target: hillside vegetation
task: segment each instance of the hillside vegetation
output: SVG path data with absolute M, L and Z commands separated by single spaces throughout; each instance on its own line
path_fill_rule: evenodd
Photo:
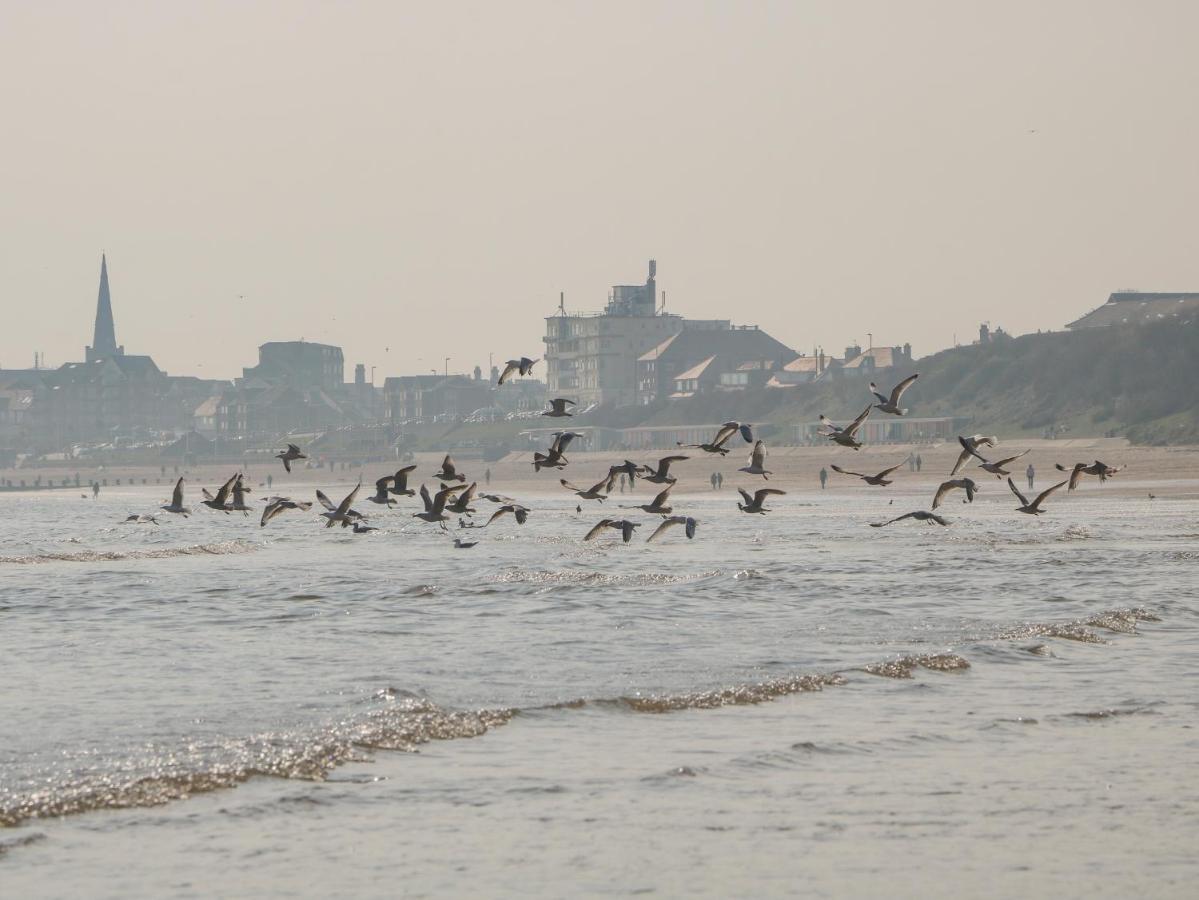
M 991 343 L 953 348 L 916 361 L 909 371 L 900 370 L 882 377 L 887 387 L 915 370 L 921 377 L 904 398 L 912 416 L 970 416 L 977 430 L 1038 435 L 1053 427 L 1074 436 L 1115 435 L 1146 444 L 1199 443 L 1199 322 L 1164 322 L 1146 326 L 1125 326 L 1027 335 L 1016 338 L 1002 336 Z M 869 399 L 865 381 L 842 378 L 828 383 L 733 395 L 715 394 L 672 403 L 654 410 L 647 423 L 717 422 L 730 417 L 782 426 L 813 420 L 822 412 L 840 420 L 858 414 Z

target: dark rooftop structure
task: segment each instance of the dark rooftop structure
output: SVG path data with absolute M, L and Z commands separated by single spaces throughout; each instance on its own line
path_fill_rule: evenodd
M 106 255 L 102 254 L 102 261 L 93 339 L 93 344 L 85 349 L 85 360 L 89 362 L 109 357 L 124 356 L 124 347 L 117 346 L 106 262 Z
M 1066 326 L 1071 329 L 1108 326 L 1124 324 L 1145 324 L 1170 319 L 1199 316 L 1199 293 L 1160 293 L 1125 290 L 1112 293 L 1106 303 Z

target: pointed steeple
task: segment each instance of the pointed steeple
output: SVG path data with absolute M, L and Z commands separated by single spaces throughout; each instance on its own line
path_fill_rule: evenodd
M 95 321 L 93 343 L 86 351 L 87 361 L 123 354 L 123 348 L 116 345 L 115 330 L 107 272 L 106 255 L 102 254 L 102 261 Z

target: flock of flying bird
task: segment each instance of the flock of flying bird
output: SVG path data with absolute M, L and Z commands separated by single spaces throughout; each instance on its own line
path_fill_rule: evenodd
M 1098 461 L 1055 467 L 1071 475 L 1030 500 L 1014 485 L 1007 467 L 1030 451 L 994 460 L 984 457 L 979 448 L 994 448 L 999 442 L 994 436 L 974 435 L 957 439 L 963 448 L 948 478 L 936 490 L 930 510 L 916 510 L 883 522 L 869 523 L 875 528 L 910 519 L 946 526 L 950 522 L 935 512 L 951 492 L 961 489 L 970 503 L 980 487 L 970 476 L 958 477 L 973 459 L 982 470 L 1006 480 L 1019 503 L 1016 511 L 1038 516 L 1046 499 L 1065 485 L 1073 492 L 1084 475 L 1098 476 L 1101 482 L 1121 470 Z M 478 493 L 478 481 L 469 482 L 448 453 L 432 477 L 440 486 L 432 495 L 424 483 L 418 488 L 423 508 L 411 516 L 449 531 L 445 523 L 457 516 L 459 528 L 485 528 L 508 514 L 522 526 L 531 510 L 510 497 L 493 493 Z M 605 503 L 619 478 L 627 479 L 630 486 L 638 479 L 662 487 L 650 502 L 623 507 L 661 518 L 646 542 L 652 542 L 675 526 L 682 526 L 687 539 L 694 538 L 699 523 L 693 516 L 672 514 L 671 494 L 678 481 L 670 468 L 691 458 L 680 454 L 662 457 L 655 466 L 644 466 L 628 460 L 610 467 L 603 479 L 583 489 L 562 477 L 558 482 L 581 500 Z M 863 446 L 856 436 L 873 410 L 901 417 L 909 411 L 898 404 L 919 375 L 913 373 L 885 396 L 873 382 L 868 386 L 876 399 L 851 423 L 839 427 L 822 414 L 820 434 L 839 446 L 857 450 Z M 767 449 L 762 439 L 755 440 L 751 424 L 731 421 L 720 426 L 709 443 L 677 445 L 722 458 L 730 452 L 729 441 L 738 434 L 752 447 L 746 464 L 737 471 L 769 480 L 770 471 L 765 468 Z M 328 528 L 338 524 L 360 534 L 376 530 L 355 507 L 362 481 L 336 505 L 320 489 L 315 492 Z M 204 488 L 202 504 L 215 511 L 248 513 L 254 509 L 246 502 L 250 490 L 236 473 L 213 494 Z M 391 509 L 399 497 L 414 497 L 418 492 L 408 485 L 415 463 L 377 480 L 368 502 Z M 579 433 L 558 431 L 546 451 L 533 454 L 534 472 L 568 467 L 566 452 Z M 582 538 L 588 542 L 607 530 L 617 531 L 627 544 L 642 523 L 623 517 L 603 517 Z M 738 509 L 746 514 L 767 514 L 767 499 L 787 493 L 777 488 L 761 487 L 752 494 L 740 487 Z M 308 511 L 313 503 L 280 496 L 266 497 L 259 524 L 263 526 L 287 510 Z M 832 464 L 834 472 L 858 478 L 871 486 L 887 486 L 906 459 L 875 474 L 859 473 Z M 192 510 L 184 504 L 184 478 L 177 480 L 171 502 L 160 509 L 187 517 Z M 498 379 L 501 384 L 514 374 L 529 375 L 537 359 L 509 360 Z M 291 444 L 276 456 L 290 474 L 292 462 L 309 458 L 297 445 Z M 573 416 L 566 408 L 574 401 L 555 397 L 543 415 L 556 418 Z M 495 504 L 483 525 L 468 521 L 476 512 L 476 498 Z M 153 516 L 130 515 L 126 522 L 157 522 Z M 455 537 L 454 546 L 465 550 L 478 544 Z

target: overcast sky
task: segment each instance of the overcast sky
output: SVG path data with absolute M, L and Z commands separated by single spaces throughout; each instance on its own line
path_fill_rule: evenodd
M 79 359 L 90 340 L 101 250 L 108 254 L 118 341 L 173 373 L 230 378 L 255 361 L 260 342 L 303 338 L 342 345 L 348 362 L 378 366 L 377 378 L 443 367 L 465 371 L 489 357 L 542 356 L 544 322 L 563 290 L 570 311 L 602 308 L 610 284 L 642 282 L 651 255 L 673 312 L 760 325 L 795 349 L 840 351 L 847 342 L 912 343 L 918 356 L 970 338 L 984 319 L 1017 333 L 1061 327 L 1120 288 L 1199 290 L 1196 213 L 1199 208 L 1199 3 L 1189 2 L 617 2 L 65 2 L 0 0 L 0 366 L 29 366 L 37 349 L 53 364 Z

